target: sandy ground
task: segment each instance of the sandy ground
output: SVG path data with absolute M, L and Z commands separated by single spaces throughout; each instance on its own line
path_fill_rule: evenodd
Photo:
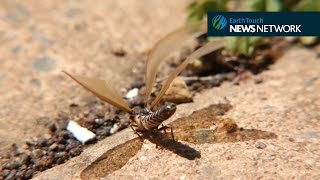
M 0 151 L 9 144 L 14 143 L 20 144 L 26 140 L 46 132 L 46 125 L 54 120 L 58 113 L 67 112 L 69 104 L 73 102 L 83 105 L 94 98 L 60 72 L 64 69 L 73 73 L 106 79 L 117 87 L 128 87 L 136 68 L 137 63 L 145 60 L 143 55 L 159 39 L 167 33 L 184 24 L 185 17 L 184 8 L 188 1 L 165 2 L 156 0 L 148 1 L 107 1 L 101 0 L 93 1 L 15 1 L 5 0 L 0 2 L 0 86 Z M 126 57 L 117 57 L 111 53 L 112 49 L 120 48 L 126 51 Z

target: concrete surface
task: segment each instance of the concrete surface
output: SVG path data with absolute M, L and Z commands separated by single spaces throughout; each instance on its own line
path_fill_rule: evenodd
M 134 141 L 126 142 L 135 137 L 130 130 L 126 130 L 106 139 L 87 149 L 84 153 L 64 164 L 51 169 L 42 173 L 36 179 L 84 178 L 82 179 L 96 178 L 103 174 L 100 170 L 120 161 L 125 158 L 130 157 L 120 169 L 112 172 L 104 171 L 107 175 L 106 179 L 160 179 L 164 177 L 168 179 L 229 179 L 233 178 L 248 179 L 320 179 L 320 123 L 320 96 L 318 90 L 320 86 L 320 60 L 316 53 L 312 50 L 294 47 L 286 52 L 284 56 L 275 64 L 271 66 L 270 70 L 251 78 L 237 86 L 230 83 L 224 83 L 221 87 L 208 90 L 195 96 L 194 103 L 179 105 L 176 113 L 172 119 L 172 121 L 180 117 L 186 117 L 195 111 L 211 105 L 225 102 L 224 97 L 228 99 L 233 107 L 224 116 L 233 118 L 239 126 L 248 129 L 257 129 L 275 133 L 279 137 L 267 140 L 259 139 L 233 143 L 197 144 L 182 141 L 180 142 L 201 153 L 201 157 L 194 160 L 190 160 L 164 149 L 157 149 L 153 143 L 146 141 L 142 144 Z M 133 146 L 141 149 L 132 154 L 128 155 Z M 98 160 L 100 156 L 104 158 L 109 157 L 109 161 Z M 262 80 L 260 84 L 255 83 L 257 79 Z

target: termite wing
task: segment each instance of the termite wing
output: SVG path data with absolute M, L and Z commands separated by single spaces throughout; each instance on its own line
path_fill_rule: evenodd
M 177 76 L 188 64 L 192 60 L 203 56 L 213 51 L 223 48 L 227 43 L 225 39 L 214 40 L 209 42 L 200 48 L 196 50 L 190 55 L 177 67 L 170 73 L 168 77 L 163 83 L 159 93 L 153 102 L 149 104 L 148 101 L 152 90 L 152 86 L 155 80 L 157 72 L 162 61 L 165 58 L 172 52 L 179 49 L 183 46 L 183 42 L 189 39 L 197 37 L 205 33 L 206 31 L 206 23 L 198 23 L 193 25 L 185 26 L 169 34 L 163 38 L 153 47 L 148 55 L 147 60 L 146 73 L 145 78 L 146 84 L 145 105 L 145 109 L 135 110 L 131 109 L 121 96 L 103 80 L 75 75 L 71 75 L 70 73 L 63 71 L 66 74 L 86 89 L 102 100 L 130 114 L 131 116 L 131 127 L 138 136 L 138 132 L 153 130 L 165 129 L 170 127 L 165 126 L 159 127 L 162 123 L 164 121 L 172 116 L 176 110 L 176 105 L 172 103 L 166 104 L 156 109 L 154 109 L 160 102 L 172 82 Z

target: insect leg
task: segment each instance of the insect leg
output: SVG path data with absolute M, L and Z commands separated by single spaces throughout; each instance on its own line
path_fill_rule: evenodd
M 135 135 L 136 133 L 143 142 L 143 139 L 136 129 L 133 128 L 135 127 L 139 127 L 137 125 L 131 124 L 130 125 L 131 129 L 132 129 Z
M 170 128 L 171 134 L 172 139 L 175 141 L 173 130 L 173 127 L 172 126 L 168 126 L 166 127 Z
M 163 130 L 165 134 L 167 134 L 166 129 L 168 128 L 162 128 L 165 127 L 162 123 L 161 125 L 162 126 L 159 130 L 163 129 L 161 130 Z
M 171 136 L 173 140 L 175 140 L 173 132 L 173 130 L 172 126 L 168 125 L 163 125 L 162 123 L 162 127 L 157 130 L 161 130 L 159 131 L 163 130 L 165 133 L 166 135 L 166 129 L 170 129 L 171 133 Z

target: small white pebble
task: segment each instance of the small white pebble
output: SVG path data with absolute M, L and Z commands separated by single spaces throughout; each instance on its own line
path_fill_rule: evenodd
M 138 159 L 140 159 L 140 161 L 144 161 L 148 159 L 147 158 L 146 156 L 142 156 Z
M 130 90 L 129 90 L 125 96 L 127 99 L 131 99 L 137 96 L 138 94 L 139 89 L 138 88 L 134 88 Z
M 67 130 L 72 133 L 73 136 L 79 141 L 84 144 L 85 143 L 90 140 L 96 137 L 96 135 L 92 132 L 90 131 L 86 128 L 82 127 L 74 121 L 70 120 L 67 126 Z
M 110 134 L 114 134 L 115 133 L 120 129 L 120 125 L 118 124 L 114 124 L 112 128 L 110 130 Z

